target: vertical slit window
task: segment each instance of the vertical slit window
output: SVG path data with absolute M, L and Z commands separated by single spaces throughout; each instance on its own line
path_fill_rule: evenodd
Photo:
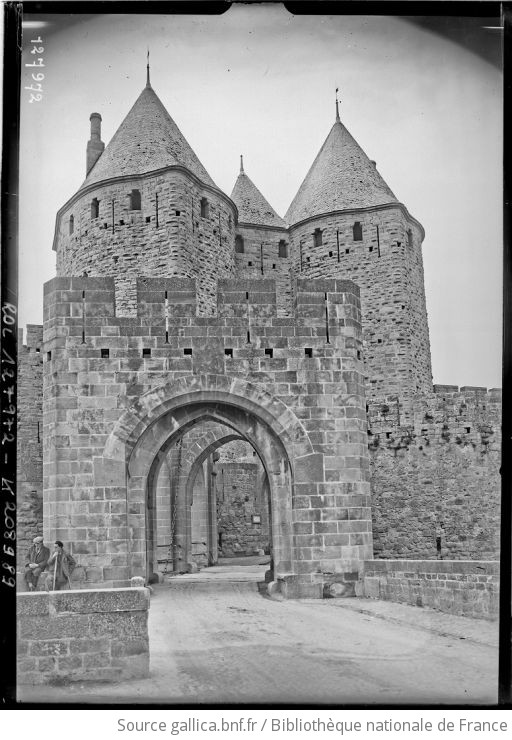
M 322 246 L 323 243 L 322 230 L 318 228 L 314 230 L 313 237 L 313 243 L 314 247 L 317 247 Z
M 207 199 L 202 197 L 201 202 L 201 217 L 204 218 L 209 218 L 209 203 Z
M 91 202 L 91 219 L 95 219 L 98 218 L 99 214 L 99 201 L 97 198 L 93 198 Z
M 133 189 L 129 195 L 129 206 L 130 210 L 141 210 L 141 195 L 139 189 Z
M 353 240 L 356 241 L 362 241 L 363 239 L 363 231 L 362 226 L 360 222 L 355 222 L 353 226 Z
M 279 241 L 278 251 L 278 255 L 280 258 L 284 258 L 288 257 L 288 247 L 284 239 Z
M 238 253 L 244 253 L 244 240 L 242 236 L 240 235 L 236 235 L 235 240 L 235 252 Z
M 72 215 L 70 215 L 69 220 L 69 235 L 72 235 L 74 231 L 74 216 Z

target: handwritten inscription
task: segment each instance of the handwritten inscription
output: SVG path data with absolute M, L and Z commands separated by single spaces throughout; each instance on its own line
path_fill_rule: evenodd
M 24 89 L 30 91 L 29 103 L 40 102 L 43 100 L 43 87 L 42 82 L 45 78 L 45 73 L 35 70 L 45 67 L 43 56 L 38 56 L 43 54 L 45 50 L 44 46 L 37 44 L 44 44 L 42 37 L 30 41 L 30 43 L 34 45 L 30 52 L 35 58 L 29 63 L 25 63 L 25 67 L 34 68 L 34 70 L 31 74 L 31 83 L 29 86 L 25 86 Z
M 16 336 L 16 323 L 17 309 L 12 303 L 4 302 L 1 307 L 0 332 L 4 341 L 0 357 L 0 372 L 2 395 L 0 458 L 6 473 L 1 479 L 1 500 L 0 515 L 3 519 L 3 539 L 8 541 L 2 543 L 1 554 L 1 583 L 11 588 L 15 588 L 15 578 L 16 572 L 14 543 L 16 539 L 16 522 L 15 518 L 16 506 L 15 500 L 16 484 L 14 477 L 9 477 L 9 471 L 15 469 L 16 451 L 16 437 L 14 432 L 16 421 L 16 393 L 15 388 L 16 366 L 15 356 L 6 347 L 15 346 Z

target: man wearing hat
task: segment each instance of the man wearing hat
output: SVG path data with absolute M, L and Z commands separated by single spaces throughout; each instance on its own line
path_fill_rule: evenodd
M 41 574 L 45 569 L 50 556 L 50 552 L 48 548 L 43 545 L 43 536 L 34 537 L 32 546 L 28 550 L 25 567 L 25 580 L 29 591 L 35 591 L 37 588 L 38 581 Z
M 54 552 L 48 562 L 48 572 L 45 585 L 47 590 L 59 590 L 66 585 L 71 589 L 70 581 L 70 577 L 76 566 L 75 560 L 69 553 L 65 551 L 62 541 L 56 540 L 54 547 Z

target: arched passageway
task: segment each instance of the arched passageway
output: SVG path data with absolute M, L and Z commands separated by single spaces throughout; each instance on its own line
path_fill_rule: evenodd
M 217 564 L 218 557 L 270 553 L 269 488 L 267 473 L 256 452 L 252 452 L 250 462 L 237 459 L 236 463 L 220 460 L 220 452 L 237 442 L 236 454 L 244 453 L 248 445 L 245 439 L 228 427 L 203 419 L 184 432 L 170 448 L 160 450 L 151 467 L 147 483 L 147 577 L 156 580 L 158 573 L 183 572 L 201 566 Z
M 250 443 L 257 452 L 267 474 L 271 505 L 272 549 L 276 573 L 281 577 L 292 574 L 293 549 L 292 514 L 292 472 L 289 457 L 282 440 L 257 416 L 232 404 L 210 402 L 183 406 L 172 412 L 172 427 L 168 413 L 163 415 L 141 436 L 133 450 L 129 464 L 128 498 L 131 503 L 154 501 L 160 472 L 169 459 L 169 451 L 173 448 L 176 457 L 176 445 L 190 429 L 209 421 L 214 422 L 231 431 L 212 440 L 190 466 L 183 460 L 174 464 L 175 494 L 178 498 L 175 526 L 177 545 L 181 550 L 181 561 L 187 562 L 190 552 L 190 506 L 194 481 L 200 466 L 211 452 L 232 439 L 243 439 Z M 154 534 L 145 535 L 153 530 L 148 524 L 149 515 L 144 523 L 144 531 L 132 525 L 129 529 L 141 537 L 133 539 L 135 547 L 142 538 L 149 546 L 139 553 L 132 550 L 132 564 L 134 573 L 146 576 L 147 570 L 154 566 L 154 554 L 150 564 L 148 553 L 154 552 Z M 184 485 L 184 495 L 179 499 L 179 489 Z M 210 523 L 211 537 L 214 537 L 213 528 Z M 133 521 L 140 516 L 135 514 L 131 517 Z M 151 512 L 154 507 L 148 506 L 147 511 Z

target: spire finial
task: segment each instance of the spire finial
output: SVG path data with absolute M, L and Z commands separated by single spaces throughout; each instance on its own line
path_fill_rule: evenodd
M 243 155 L 240 155 L 240 174 L 244 174 L 243 159 Z
M 339 88 L 337 86 L 336 91 L 336 121 L 339 122 L 340 120 L 339 111 L 338 92 Z
M 149 46 L 147 49 L 147 80 L 146 87 L 151 87 L 150 80 L 150 74 L 149 55 Z

